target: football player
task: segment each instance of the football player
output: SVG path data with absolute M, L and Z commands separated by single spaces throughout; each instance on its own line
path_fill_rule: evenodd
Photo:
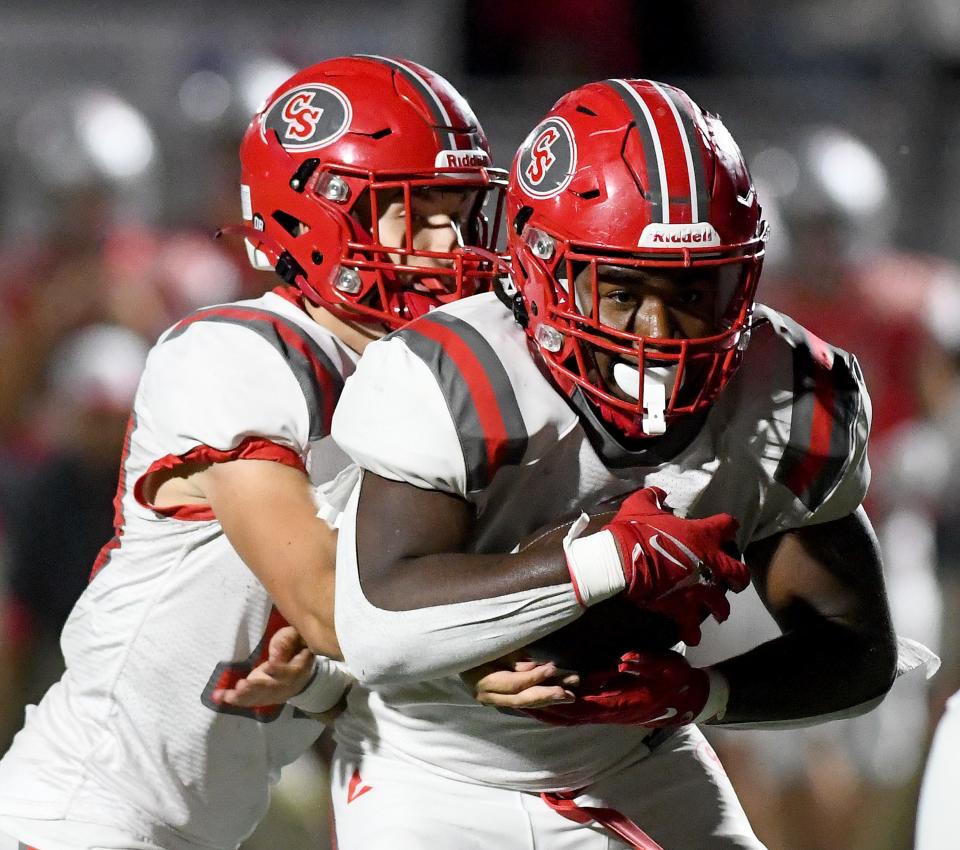
M 67 672 L 32 711 L 0 768 L 0 846 L 52 849 L 107 848 L 130 850 L 232 850 L 252 831 L 268 806 L 270 783 L 317 738 L 323 727 L 315 716 L 339 702 L 351 677 L 328 658 L 318 659 L 312 683 L 291 704 L 239 708 L 222 699 L 268 653 L 289 654 L 288 617 L 313 651 L 338 656 L 332 621 L 335 533 L 319 516 L 313 485 L 332 479 L 348 462 L 329 437 L 331 418 L 344 384 L 369 341 L 448 301 L 488 288 L 494 269 L 483 206 L 495 182 L 485 136 L 468 104 L 445 79 L 415 63 L 373 55 L 325 60 L 293 76 L 274 92 L 249 126 L 241 146 L 243 233 L 253 265 L 276 271 L 285 283 L 260 298 L 199 310 L 165 332 L 149 355 L 128 428 L 116 500 L 116 533 L 94 564 L 91 580 L 62 633 Z
M 338 723 L 332 787 L 340 848 L 394 848 L 528 847 L 531 833 L 542 848 L 760 848 L 728 781 L 696 724 L 802 724 L 868 711 L 892 685 L 897 659 L 875 538 L 861 504 L 867 487 L 870 404 L 856 359 L 754 300 L 766 239 L 761 209 L 741 153 L 724 124 L 671 85 L 619 78 L 583 86 L 562 97 L 529 135 L 514 159 L 506 201 L 512 286 L 442 307 L 368 347 L 334 414 L 333 437 L 362 470 L 339 522 L 335 627 L 346 661 L 359 680 Z M 479 680 L 487 703 L 508 709 L 547 632 L 558 638 L 582 615 L 604 630 L 627 605 L 643 624 L 613 659 L 582 670 L 574 700 L 529 713 L 482 709 L 457 673 L 504 656 L 512 659 Z M 695 644 L 703 617 L 728 615 L 726 593 L 744 589 L 749 573 L 783 635 L 709 669 L 695 669 L 672 647 L 678 637 Z M 558 533 L 527 546 L 532 531 L 584 509 L 593 512 Z M 732 537 L 745 562 L 729 556 Z

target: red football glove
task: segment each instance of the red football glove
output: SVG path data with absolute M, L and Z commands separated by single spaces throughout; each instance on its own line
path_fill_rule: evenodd
M 681 640 L 692 646 L 700 642 L 700 625 L 709 614 L 722 623 L 731 613 L 726 591 L 741 592 L 750 582 L 749 570 L 743 562 L 725 553 L 721 547 L 733 541 L 738 525 L 738 521 L 728 514 L 722 513 L 699 519 L 682 519 L 660 505 L 667 495 L 661 488 L 649 487 L 638 491 L 626 499 L 613 519 L 604 529 L 610 531 L 616 542 L 627 584 L 624 594 L 640 606 L 663 614 L 677 623 Z
M 691 723 L 705 707 L 710 693 L 710 679 L 705 671 L 690 666 L 684 656 L 670 650 L 625 653 L 617 670 L 587 674 L 576 689 L 576 702 L 554 705 L 548 708 L 530 709 L 525 712 L 539 721 L 555 725 L 608 724 L 635 725 L 650 727 L 677 727 Z

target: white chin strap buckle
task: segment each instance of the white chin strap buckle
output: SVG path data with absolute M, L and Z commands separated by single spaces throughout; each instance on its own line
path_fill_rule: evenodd
M 665 412 L 668 398 L 672 394 L 678 370 L 678 366 L 657 366 L 644 369 L 643 405 L 642 427 L 645 434 L 653 436 L 663 434 L 666 429 Z M 639 385 L 640 377 L 638 369 L 622 362 L 614 364 L 613 375 L 615 382 L 623 392 L 635 399 L 640 398 Z
M 244 239 L 244 242 L 249 262 L 254 269 L 262 271 L 273 271 L 275 267 L 264 252 L 256 248 L 249 239 Z

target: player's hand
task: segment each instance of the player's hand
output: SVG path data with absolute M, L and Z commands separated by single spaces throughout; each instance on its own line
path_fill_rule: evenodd
M 214 701 L 238 707 L 251 707 L 281 705 L 302 691 L 309 683 L 313 675 L 314 656 L 293 626 L 281 627 L 271 638 L 268 647 L 268 658 L 235 684 L 233 688 L 215 690 L 212 695 Z
M 700 519 L 685 519 L 676 516 L 662 504 L 667 495 L 661 488 L 649 487 L 637 491 L 624 500 L 616 514 L 600 533 L 609 532 L 614 539 L 626 583 L 625 594 L 634 604 L 668 616 L 677 623 L 682 641 L 691 645 L 699 644 L 701 623 L 711 613 L 720 623 L 729 616 L 730 606 L 725 593 L 742 591 L 749 584 L 749 570 L 743 562 L 723 550 L 731 547 L 739 523 L 731 516 L 723 513 Z
M 570 689 L 580 683 L 579 674 L 560 670 L 551 662 L 543 663 L 525 659 L 519 652 L 461 673 L 461 677 L 471 690 L 475 699 L 482 704 L 498 708 L 527 709 L 561 704 L 573 701 L 574 695 Z
M 683 726 L 693 722 L 703 710 L 710 695 L 710 679 L 705 671 L 692 667 L 680 653 L 668 651 L 630 652 L 623 656 L 618 670 L 588 674 L 583 679 L 575 702 L 530 710 L 528 714 L 543 722 L 558 725 L 609 724 L 636 725 L 654 728 Z

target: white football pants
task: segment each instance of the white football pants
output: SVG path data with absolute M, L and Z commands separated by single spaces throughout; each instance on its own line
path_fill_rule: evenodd
M 554 811 L 538 795 L 490 787 L 449 779 L 410 763 L 377 755 L 356 756 L 339 749 L 332 764 L 332 790 L 338 850 L 591 850 L 618 850 L 645 845 L 622 841 L 595 822 L 580 824 Z M 763 850 L 715 753 L 698 729 L 686 726 L 649 755 L 583 791 L 572 801 L 579 807 L 613 810 L 627 817 L 665 850 Z

